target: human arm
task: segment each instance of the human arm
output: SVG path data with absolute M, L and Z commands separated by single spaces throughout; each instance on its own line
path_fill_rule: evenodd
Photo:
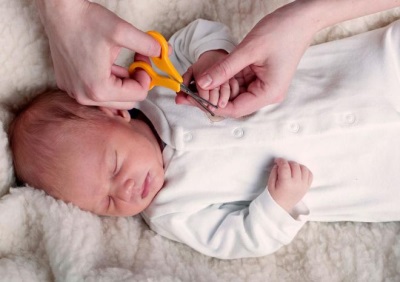
M 149 88 L 150 78 L 142 72 L 135 76 L 135 79 L 131 79 L 126 69 L 114 64 L 121 48 L 124 47 L 147 56 L 158 56 L 160 52 L 160 46 L 151 36 L 147 35 L 102 6 L 86 0 L 35 0 L 41 20 L 45 28 L 48 38 L 56 77 L 57 85 L 82 104 L 103 106 L 122 109 L 128 109 L 133 107 L 136 101 L 145 99 Z
M 242 92 L 234 99 L 230 101 L 226 107 L 217 111 L 218 115 L 233 117 L 239 117 L 250 114 L 267 105 L 277 103 L 284 99 L 289 86 L 298 64 L 308 46 L 311 42 L 315 33 L 324 28 L 343 21 L 392 8 L 400 5 L 399 0 L 384 0 L 380 1 L 364 0 L 349 1 L 345 0 L 297 0 L 276 10 L 262 19 L 249 33 L 231 54 L 196 78 L 199 88 L 212 89 L 225 82 L 245 68 L 250 67 L 252 74 L 252 78 L 247 85 L 246 90 Z
M 166 237 L 183 243 L 204 254 L 218 258 L 227 259 L 264 256 L 274 252 L 283 246 L 291 242 L 297 233 L 306 221 L 308 210 L 305 205 L 299 202 L 310 185 L 309 179 L 310 175 L 308 170 L 304 170 L 305 174 L 299 173 L 300 178 L 283 176 L 286 180 L 291 178 L 290 184 L 279 182 L 281 172 L 287 173 L 280 168 L 272 171 L 268 183 L 275 187 L 267 188 L 251 202 L 234 202 L 210 205 L 200 210 L 177 212 L 169 212 L 163 215 L 150 218 L 144 214 L 145 219 L 153 230 Z M 276 194 L 275 191 L 283 192 L 283 196 L 291 200 L 296 199 L 290 203 L 290 213 L 273 198 Z M 288 164 L 280 158 L 277 162 L 278 167 Z M 307 178 L 307 181 L 301 180 Z

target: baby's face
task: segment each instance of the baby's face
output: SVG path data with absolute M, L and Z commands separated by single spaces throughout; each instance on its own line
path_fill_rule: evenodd
M 157 140 L 149 128 L 144 122 L 137 120 L 126 121 L 116 117 L 112 122 L 99 129 L 93 134 L 84 134 L 84 136 L 73 136 L 71 142 L 67 142 L 64 149 L 67 155 L 63 170 L 59 175 L 62 185 L 61 190 L 56 197 L 76 205 L 83 209 L 100 215 L 127 216 L 138 214 L 146 208 L 161 188 L 164 181 L 164 173 L 161 149 Z

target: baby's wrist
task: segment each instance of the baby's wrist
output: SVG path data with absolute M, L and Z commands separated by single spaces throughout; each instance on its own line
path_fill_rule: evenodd
M 278 205 L 288 213 L 292 213 L 293 209 L 294 208 L 295 204 L 286 203 L 281 201 L 277 201 L 275 200 Z
M 287 212 L 290 213 L 293 209 L 295 205 L 285 197 L 279 195 L 278 193 L 274 193 L 274 191 L 269 190 L 269 192 L 273 200 L 283 209 Z
M 224 55 L 229 54 L 229 52 L 223 49 L 217 49 L 215 50 L 208 50 L 204 52 L 199 56 L 198 60 L 199 60 L 203 57 L 211 55 L 218 54 Z

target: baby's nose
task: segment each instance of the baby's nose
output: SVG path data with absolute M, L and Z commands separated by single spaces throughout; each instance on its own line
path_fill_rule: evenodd
M 127 179 L 122 185 L 118 187 L 117 192 L 117 197 L 122 200 L 126 202 L 128 202 L 130 201 L 135 188 L 135 182 L 131 179 Z

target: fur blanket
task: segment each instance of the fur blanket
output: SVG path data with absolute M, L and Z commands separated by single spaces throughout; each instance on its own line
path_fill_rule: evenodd
M 212 281 L 400 281 L 400 223 L 308 223 L 300 232 L 294 241 L 274 254 L 260 258 L 224 261 L 204 256 L 181 244 L 170 241 L 152 232 L 139 216 L 124 218 L 99 217 L 54 199 L 37 190 L 27 187 L 14 187 L 12 164 L 5 128 L 12 117 L 8 109 L 25 103 L 37 93 L 55 84 L 47 40 L 32 0 L 0 0 L 0 124 L 0 216 L 0 280 L 7 281 Z M 263 15 L 288 2 L 284 0 L 255 0 L 249 1 L 233 0 L 173 1 L 151 0 L 141 1 L 117 0 L 106 0 L 99 2 L 142 30 L 156 29 L 168 36 L 196 18 L 203 18 L 220 21 L 228 25 L 239 41 Z M 400 18 L 400 9 L 396 9 L 343 23 L 320 32 L 315 38 L 315 43 L 336 39 L 382 26 Z M 133 56 L 123 53 L 119 60 L 126 65 Z

